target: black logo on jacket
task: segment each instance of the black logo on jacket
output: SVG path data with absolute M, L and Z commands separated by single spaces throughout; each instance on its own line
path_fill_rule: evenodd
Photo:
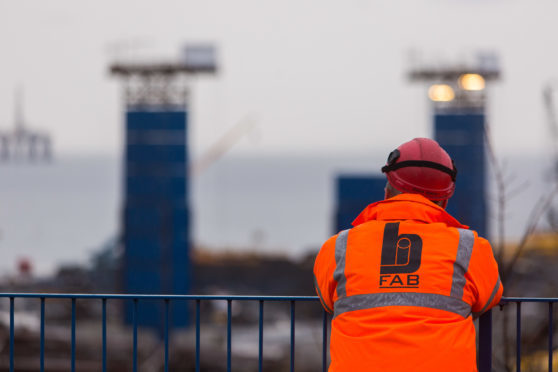
M 387 223 L 385 226 L 382 246 L 380 274 L 380 286 L 384 288 L 403 287 L 409 287 L 416 288 L 419 283 L 419 279 L 418 275 L 407 275 L 403 277 L 397 274 L 410 274 L 415 272 L 419 269 L 421 262 L 422 244 L 422 240 L 420 236 L 416 234 L 398 234 L 399 226 L 399 222 L 395 223 Z M 397 275 L 383 275 L 385 274 L 395 274 Z

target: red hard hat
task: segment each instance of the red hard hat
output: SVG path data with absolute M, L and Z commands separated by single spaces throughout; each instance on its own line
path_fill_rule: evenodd
M 397 190 L 404 193 L 411 193 L 420 194 L 431 200 L 443 200 L 448 199 L 454 194 L 457 171 L 451 158 L 447 153 L 436 141 L 426 138 L 416 138 L 401 145 L 395 150 L 390 153 L 387 163 L 382 169 L 391 185 Z

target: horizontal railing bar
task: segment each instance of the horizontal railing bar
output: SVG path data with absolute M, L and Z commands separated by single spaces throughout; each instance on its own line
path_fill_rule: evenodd
M 159 294 L 94 294 L 72 293 L 0 293 L 0 298 L 24 298 L 67 299 L 101 299 L 132 300 L 136 299 L 151 300 L 218 300 L 249 301 L 310 301 L 319 301 L 318 296 L 279 296 L 267 295 L 263 296 L 253 295 L 176 295 L 167 294 L 163 295 Z M 500 304 L 523 302 L 550 303 L 558 303 L 558 298 L 514 297 L 502 297 Z
M 0 298 L 18 297 L 19 298 L 39 298 L 72 299 L 121 299 L 132 299 L 173 300 L 222 300 L 245 301 L 259 300 L 270 301 L 317 301 L 320 299 L 316 296 L 281 296 L 233 295 L 166 295 L 144 294 L 80 294 L 58 293 L 0 293 Z
M 524 302 L 553 303 L 558 302 L 558 298 L 543 298 L 523 297 L 502 297 L 500 303 L 507 303 Z
M 99 299 L 138 300 L 142 299 L 147 300 L 215 300 L 250 301 L 319 301 L 319 297 L 315 296 L 279 296 L 267 295 L 263 296 L 253 295 L 175 295 L 166 294 L 164 295 L 158 294 L 94 294 L 72 293 L 0 293 L 0 298 L 17 298 L 72 299 Z M 558 298 L 514 297 L 502 297 L 500 304 L 523 302 L 552 303 L 558 303 Z

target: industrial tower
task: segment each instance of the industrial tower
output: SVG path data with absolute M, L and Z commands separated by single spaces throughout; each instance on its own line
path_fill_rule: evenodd
M 123 79 L 126 109 L 125 120 L 125 135 L 123 204 L 121 228 L 121 237 L 124 248 L 122 267 L 122 291 L 126 293 L 189 294 L 191 273 L 190 260 L 190 223 L 187 125 L 188 119 L 188 86 L 186 78 L 193 74 L 216 72 L 215 50 L 209 46 L 187 47 L 184 60 L 178 63 L 116 63 L 111 66 L 111 73 Z M 135 321 L 140 325 L 162 329 L 165 312 L 160 302 L 139 302 Z M 185 326 L 188 322 L 188 309 L 185 301 L 173 301 L 170 308 L 170 325 L 175 326 Z M 127 302 L 125 306 L 125 322 L 132 323 L 134 314 L 133 303 Z
M 428 95 L 432 103 L 433 127 L 433 136 L 453 159 L 458 170 L 455 193 L 448 204 L 447 210 L 461 222 L 476 230 L 482 236 L 487 236 L 488 232 L 486 193 L 486 154 L 485 133 L 486 83 L 500 79 L 500 71 L 497 57 L 492 54 L 480 54 L 471 62 L 465 62 L 441 64 L 437 61 L 431 64 L 417 64 L 410 69 L 409 79 L 414 82 L 425 82 L 429 84 Z M 338 175 L 336 187 L 336 212 L 334 226 L 334 233 L 351 227 L 351 222 L 367 204 L 383 199 L 386 179 L 383 175 L 361 174 L 363 175 Z
M 482 236 L 488 237 L 488 210 L 486 200 L 486 129 L 486 84 L 500 79 L 500 69 L 496 54 L 479 54 L 470 62 L 435 64 L 418 64 L 410 69 L 409 79 L 414 82 L 425 82 L 429 84 L 428 95 L 432 104 L 434 137 L 453 159 L 458 170 L 455 193 L 448 204 L 447 211 L 463 223 L 468 225 Z
M 17 90 L 15 96 L 14 123 L 14 129 L 0 132 L 0 162 L 41 162 L 50 161 L 52 158 L 51 138 L 49 134 L 42 132 L 34 131 L 29 129 L 23 115 L 23 103 L 21 90 Z

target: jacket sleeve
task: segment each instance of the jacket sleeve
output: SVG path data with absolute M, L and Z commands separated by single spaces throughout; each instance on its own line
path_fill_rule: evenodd
M 336 234 L 325 242 L 317 255 L 314 266 L 314 283 L 316 291 L 320 299 L 322 305 L 326 311 L 333 314 L 334 304 L 334 294 L 337 284 L 337 282 L 333 279 L 333 275 L 335 268 L 335 243 L 337 236 Z
M 472 283 L 472 289 L 474 296 L 472 306 L 472 311 L 475 318 L 495 306 L 499 303 L 503 293 L 503 286 L 500 279 L 497 262 L 496 263 L 490 243 L 486 239 L 476 236 L 475 242 L 471 256 L 468 270 L 466 275 L 468 280 Z

